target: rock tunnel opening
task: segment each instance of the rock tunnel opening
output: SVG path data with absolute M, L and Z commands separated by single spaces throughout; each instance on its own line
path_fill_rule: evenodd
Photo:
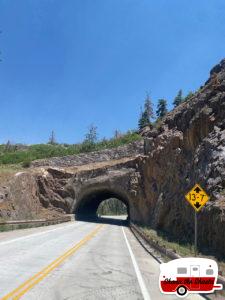
M 78 220 L 97 219 L 101 217 L 98 210 L 100 206 L 101 203 L 105 202 L 105 199 L 109 201 L 113 199 L 116 199 L 120 201 L 125 205 L 126 209 L 127 220 L 128 220 L 130 215 L 129 204 L 128 200 L 123 196 L 120 195 L 122 194 L 117 193 L 107 190 L 102 190 L 100 191 L 91 191 L 93 192 L 87 194 L 80 199 L 74 211 L 75 217 Z

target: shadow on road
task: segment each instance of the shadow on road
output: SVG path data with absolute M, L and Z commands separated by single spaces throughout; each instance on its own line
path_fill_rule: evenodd
M 129 223 L 129 219 L 127 218 L 119 218 L 118 216 L 112 217 L 111 216 L 107 217 L 108 216 L 100 217 L 96 217 L 90 216 L 92 217 L 84 216 L 83 216 L 76 217 L 76 220 L 86 222 L 95 223 L 108 224 L 120 226 L 128 226 Z

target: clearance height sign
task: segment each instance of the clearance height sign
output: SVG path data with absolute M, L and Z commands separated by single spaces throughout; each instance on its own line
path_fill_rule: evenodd
M 198 253 L 197 246 L 197 214 L 201 209 L 207 202 L 209 199 L 209 197 L 199 184 L 195 184 L 195 186 L 185 195 L 185 199 L 189 202 L 194 209 L 195 211 L 195 239 L 194 243 L 195 247 L 195 256 L 197 256 L 197 251 Z
M 198 212 L 200 211 L 200 210 L 206 203 L 209 199 L 209 197 L 206 193 L 200 186 L 199 184 L 195 184 L 195 185 L 185 196 L 186 200 L 190 203 L 197 213 Z

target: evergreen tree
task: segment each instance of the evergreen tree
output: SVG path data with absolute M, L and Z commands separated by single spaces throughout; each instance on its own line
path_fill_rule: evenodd
M 182 90 L 179 90 L 178 93 L 173 102 L 174 107 L 176 107 L 182 103 L 183 99 L 182 93 L 183 95 Z
M 156 114 L 158 118 L 161 118 L 165 116 L 168 111 L 167 108 L 167 101 L 164 99 L 159 99 L 158 102 Z
M 146 115 L 149 121 L 149 124 L 152 117 L 153 119 L 154 117 L 153 108 L 153 104 L 150 97 L 148 93 L 147 93 L 144 105 L 144 112 Z
M 151 119 L 154 118 L 153 107 L 153 105 L 150 97 L 148 93 L 147 95 L 144 104 L 144 112 L 141 107 L 141 111 L 139 119 L 138 124 L 139 129 L 141 129 L 150 124 L 151 123 Z
M 98 138 L 97 135 L 97 127 L 92 124 L 91 124 L 87 133 L 85 136 L 84 142 L 82 144 L 82 151 L 87 152 L 94 151 L 96 148 L 96 143 Z
M 150 121 L 149 120 L 148 115 L 146 111 L 145 109 L 145 111 L 141 111 L 139 119 L 138 124 L 139 129 L 141 129 L 148 125 L 149 125 Z
M 57 144 L 55 136 L 55 132 L 53 131 L 52 130 L 50 137 L 49 138 L 49 142 L 48 143 L 52 145 L 53 145 Z
M 85 136 L 85 142 L 92 144 L 95 144 L 97 141 L 97 127 L 93 124 L 91 124 L 89 128 L 89 130 L 87 134 Z

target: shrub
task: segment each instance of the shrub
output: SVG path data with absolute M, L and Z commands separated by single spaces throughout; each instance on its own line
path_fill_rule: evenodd
M 31 160 L 26 160 L 22 162 L 22 167 L 25 168 L 29 168 L 31 165 Z

